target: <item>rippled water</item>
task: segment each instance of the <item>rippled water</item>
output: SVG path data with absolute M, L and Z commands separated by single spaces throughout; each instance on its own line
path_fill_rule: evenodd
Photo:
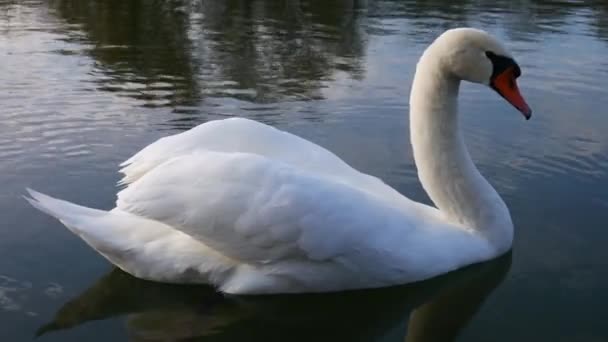
M 95 1 L 91 0 L 21 1 L 0 1 L 0 215 L 0 339 L 4 341 L 29 341 L 38 330 L 43 341 L 172 340 L 358 340 L 403 341 L 459 340 L 508 341 L 517 340 L 608 341 L 605 319 L 608 315 L 608 232 L 608 18 L 608 7 L 604 1 L 266 1 Z M 502 38 L 515 54 L 524 72 L 519 85 L 536 114 L 526 123 L 508 104 L 483 87 L 468 85 L 462 91 L 463 126 L 472 156 L 509 205 L 517 228 L 513 253 L 493 262 L 424 283 L 388 290 L 359 292 L 348 295 L 284 297 L 269 301 L 218 297 L 206 288 L 170 286 L 139 281 L 115 269 L 57 222 L 29 207 L 21 197 L 26 186 L 93 207 L 112 208 L 118 163 L 158 137 L 184 130 L 205 121 L 230 116 L 246 116 L 280 127 L 328 147 L 357 168 L 380 177 L 409 197 L 428 202 L 417 180 L 408 141 L 407 118 L 409 88 L 417 58 L 428 43 L 444 29 L 463 25 L 483 28 Z

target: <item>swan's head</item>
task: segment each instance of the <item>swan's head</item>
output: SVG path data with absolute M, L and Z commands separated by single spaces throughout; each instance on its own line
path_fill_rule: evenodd
M 519 91 L 516 80 L 521 74 L 520 68 L 512 56 L 500 42 L 489 34 L 480 30 L 469 28 L 450 29 L 438 37 L 432 45 L 431 50 L 439 56 L 444 71 L 459 79 L 486 85 L 490 87 L 504 98 L 524 115 L 527 120 L 531 117 L 531 110 Z

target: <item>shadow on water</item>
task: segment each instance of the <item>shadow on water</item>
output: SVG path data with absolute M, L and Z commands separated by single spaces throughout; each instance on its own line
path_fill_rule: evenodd
M 40 328 L 37 335 L 43 335 L 54 331 L 73 328 L 89 321 L 126 315 L 126 327 L 130 338 L 138 341 L 185 340 L 192 341 L 200 339 L 222 341 L 262 339 L 299 341 L 340 340 L 383 340 L 389 334 L 407 335 L 406 341 L 449 341 L 454 339 L 482 305 L 485 299 L 504 279 L 511 265 L 511 252 L 499 258 L 426 281 L 398 287 L 331 294 L 256 296 L 223 296 L 204 286 L 184 286 L 155 283 L 137 279 L 116 268 L 76 298 L 69 301 L 58 311 L 53 321 Z

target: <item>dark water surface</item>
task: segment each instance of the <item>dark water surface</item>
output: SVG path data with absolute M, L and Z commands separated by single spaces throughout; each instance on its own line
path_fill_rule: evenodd
M 608 341 L 608 133 L 608 5 L 603 1 L 258 1 L 121 1 L 117 0 L 11 1 L 0 1 L 0 298 L 0 341 L 28 341 L 41 332 L 40 341 L 222 341 L 275 340 L 448 341 L 455 337 L 459 341 Z M 426 45 L 444 29 L 465 25 L 483 28 L 502 38 L 514 53 L 524 72 L 519 86 L 536 113 L 529 123 L 491 91 L 479 86 L 465 85 L 461 98 L 464 131 L 473 158 L 510 207 L 517 231 L 512 255 L 427 282 L 397 288 L 337 295 L 282 297 L 271 299 L 221 298 L 205 287 L 166 286 L 136 279 L 118 271 L 55 220 L 32 209 L 21 197 L 26 186 L 89 206 L 108 209 L 113 206 L 118 163 L 157 138 L 180 131 L 212 119 L 234 116 L 248 117 L 286 129 L 329 148 L 357 168 L 380 177 L 410 198 L 429 203 L 417 180 L 408 140 L 408 95 L 416 60 Z

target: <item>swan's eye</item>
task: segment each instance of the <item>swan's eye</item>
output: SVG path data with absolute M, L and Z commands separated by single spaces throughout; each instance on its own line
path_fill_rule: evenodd
M 493 66 L 493 70 L 492 74 L 491 79 L 493 79 L 498 75 L 505 71 L 505 70 L 513 66 L 513 77 L 518 78 L 521 74 L 521 70 L 517 64 L 512 58 L 500 55 L 498 55 L 491 51 L 486 51 L 485 54 L 491 62 Z

